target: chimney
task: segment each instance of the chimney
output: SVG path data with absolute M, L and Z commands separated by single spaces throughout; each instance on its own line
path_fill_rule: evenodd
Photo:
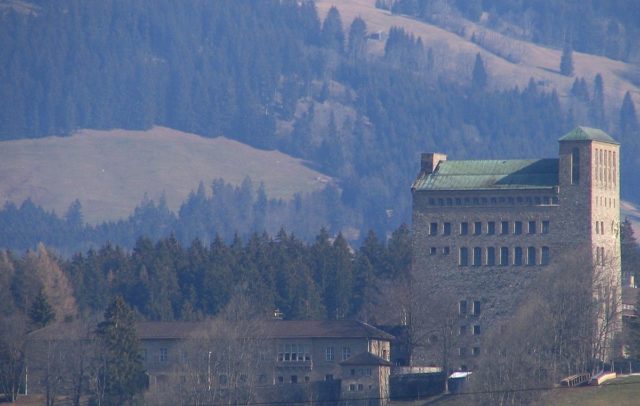
M 447 155 L 442 153 L 421 153 L 421 172 L 425 174 L 429 174 L 433 173 L 440 161 L 447 161 Z

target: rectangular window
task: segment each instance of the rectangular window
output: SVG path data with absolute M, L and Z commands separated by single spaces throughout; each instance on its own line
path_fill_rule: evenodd
M 579 182 L 579 171 L 580 163 L 579 150 L 578 148 L 574 148 L 572 149 L 571 160 L 571 184 L 576 186 Z
M 474 247 L 473 252 L 473 266 L 481 266 L 482 264 L 482 257 L 481 252 L 482 254 L 482 249 L 479 247 Z
M 528 247 L 527 252 L 527 265 L 533 266 L 531 265 L 536 265 L 537 261 L 536 260 L 536 248 L 534 247 Z
M 474 235 L 480 235 L 482 231 L 482 223 L 480 222 L 474 222 Z
M 147 350 L 148 349 L 144 348 L 141 350 L 140 357 L 142 361 L 146 361 L 147 359 Z
M 459 252 L 459 265 L 462 266 L 467 266 L 468 264 L 468 248 L 466 247 L 460 247 Z
M 595 223 L 595 232 L 596 234 L 600 234 L 600 223 L 601 222 L 597 221 Z
M 549 221 L 542 221 L 542 234 L 547 234 L 549 233 L 550 225 Z
M 549 263 L 550 256 L 549 251 L 549 247 L 545 247 L 547 246 L 541 248 L 541 265 L 548 265 Z
M 349 359 L 350 357 L 351 351 L 349 346 L 346 346 L 342 347 L 342 359 L 343 361 Z
M 358 384 L 357 388 L 359 392 L 360 391 L 363 391 L 364 389 L 364 385 L 362 384 Z
M 480 334 L 481 328 L 480 330 L 480 325 L 474 325 L 473 328 L 473 335 L 480 335 Z
M 334 347 L 330 346 L 331 347 L 326 347 L 325 352 L 325 360 L 328 361 L 333 361 L 335 360 Z
M 479 316 L 481 312 L 481 302 L 476 300 L 477 301 L 473 301 L 473 315 L 475 316 Z
M 467 327 L 466 325 L 463 325 L 459 326 L 459 335 L 461 336 L 466 335 L 467 331 Z
M 501 224 L 501 234 L 504 235 L 505 235 L 509 234 L 509 222 L 507 221 L 502 221 Z
M 466 222 L 462 222 L 460 225 L 460 235 L 468 235 L 468 223 Z
M 326 375 L 325 376 L 325 381 L 331 381 L 333 380 L 333 376 L 332 374 L 328 374 Z
M 487 223 L 487 234 L 490 235 L 494 235 L 495 233 L 495 222 L 493 221 L 491 221 Z
M 500 265 L 503 266 L 508 266 L 509 264 L 509 248 L 507 247 L 501 247 L 500 250 Z
M 480 355 L 480 347 L 473 347 L 472 350 L 472 354 L 473 356 L 477 356 Z
M 429 235 L 434 236 L 436 236 L 437 235 L 438 225 L 436 222 L 431 222 L 429 228 Z
M 162 362 L 167 362 L 168 360 L 168 352 L 167 348 L 160 348 L 159 351 L 159 361 Z
M 451 223 L 449 222 L 445 222 L 443 228 L 443 234 L 447 236 L 451 234 Z
M 494 266 L 496 262 L 495 248 L 493 247 L 488 247 L 487 250 L 487 254 L 486 261 L 488 266 Z
M 466 315 L 467 313 L 467 301 L 465 300 L 461 300 L 459 303 L 459 314 L 462 315 Z
M 446 246 L 448 247 L 443 247 L 442 251 L 443 255 L 449 255 L 450 253 L 450 247 Z
M 523 251 L 521 247 L 515 247 L 514 250 L 514 265 L 519 266 L 523 264 Z
M 290 381 L 292 384 L 296 384 L 298 381 L 298 376 L 296 375 L 291 375 L 290 380 Z
M 459 350 L 459 356 L 463 357 L 466 356 L 466 348 L 464 347 L 460 347 Z
M 522 222 L 520 221 L 516 221 L 514 227 L 514 234 L 518 235 L 521 234 L 522 234 Z
M 356 391 L 356 384 L 349 384 L 349 391 L 353 392 Z
M 528 233 L 531 234 L 536 234 L 536 222 L 534 221 L 529 221 L 528 224 Z
M 437 252 L 437 248 L 435 247 L 430 247 L 430 255 L 436 255 Z

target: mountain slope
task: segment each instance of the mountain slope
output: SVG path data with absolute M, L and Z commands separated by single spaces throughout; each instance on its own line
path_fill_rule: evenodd
M 388 11 L 375 8 L 375 0 L 342 0 L 338 2 L 330 0 L 316 0 L 320 16 L 324 16 L 332 6 L 337 7 L 342 17 L 344 26 L 348 27 L 353 19 L 360 17 L 366 21 L 368 32 L 379 32 L 388 33 L 391 27 L 398 26 L 420 38 L 426 47 L 433 47 L 449 55 L 450 72 L 455 75 L 466 68 L 470 77 L 473 58 L 479 52 L 486 63 L 491 85 L 500 88 L 526 87 L 531 77 L 546 90 L 557 90 L 561 98 L 567 96 L 576 77 L 583 77 L 590 83 L 596 74 L 600 73 L 604 80 L 607 106 L 611 113 L 617 113 L 626 91 L 630 91 L 636 105 L 640 104 L 640 87 L 629 80 L 628 75 L 634 68 L 629 64 L 600 56 L 573 52 L 574 72 L 572 77 L 563 76 L 559 72 L 560 59 L 562 51 L 507 37 L 467 20 L 460 19 L 456 21 L 459 29 L 465 33 L 461 36 L 439 27 L 407 16 L 392 14 Z M 486 50 L 471 40 L 472 35 L 483 33 L 504 54 L 511 53 L 516 54 L 517 64 Z M 379 54 L 384 53 L 384 41 L 370 41 L 369 51 Z M 461 67 L 460 61 L 469 61 L 466 67 Z
M 297 192 L 309 192 L 323 188 L 332 179 L 305 166 L 303 161 L 276 151 L 262 151 L 223 137 L 211 139 L 163 127 L 154 127 L 146 131 L 112 130 L 108 131 L 84 130 L 69 137 L 50 137 L 33 140 L 4 141 L 0 144 L 0 203 L 11 201 L 19 203 L 28 198 L 47 209 L 62 215 L 74 199 L 80 199 L 86 220 L 91 223 L 126 217 L 145 196 L 156 201 L 164 194 L 169 208 L 175 211 L 201 180 L 208 185 L 213 179 L 222 178 L 228 183 L 240 184 L 248 175 L 256 185 L 263 181 L 268 197 L 289 199 Z

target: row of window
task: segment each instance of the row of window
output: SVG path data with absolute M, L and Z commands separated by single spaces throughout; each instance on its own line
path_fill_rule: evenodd
M 291 375 L 289 378 L 289 383 L 293 384 L 297 384 L 299 382 L 298 377 L 298 375 Z M 284 384 L 285 382 L 285 377 L 283 376 L 277 376 L 276 380 L 278 384 Z M 306 383 L 310 382 L 310 377 L 308 376 L 304 376 L 304 382 Z
M 309 350 L 309 346 L 304 344 L 280 344 L 278 347 L 278 351 L 277 360 L 280 362 L 288 362 L 311 361 L 311 356 Z
M 503 197 L 466 197 L 428 198 L 426 201 L 427 205 L 434 206 L 460 206 L 513 205 L 558 205 L 559 201 L 557 196 L 531 196 Z
M 514 246 L 512 250 L 508 247 L 500 247 L 499 250 L 495 247 L 475 247 L 471 250 L 467 247 L 459 247 L 458 266 L 497 266 L 495 265 L 503 266 L 540 265 L 544 266 L 549 264 L 550 260 L 550 251 L 549 247 L 544 246 L 539 249 L 533 246 L 525 248 Z
M 597 207 L 616 208 L 616 199 L 614 198 L 603 196 L 596 196 L 595 205 Z
M 596 183 L 607 187 L 615 185 L 617 176 L 616 167 L 616 151 L 606 150 L 595 148 L 595 175 Z
M 468 352 L 466 347 L 459 347 L 458 352 L 459 356 L 464 357 L 468 355 Z M 480 355 L 480 347 L 472 347 L 471 350 L 471 355 L 476 356 Z
M 600 265 L 604 266 L 606 263 L 606 255 L 605 248 L 603 247 L 596 247 L 596 257 L 595 259 L 596 265 Z
M 475 300 L 471 302 L 471 309 L 468 308 L 468 304 L 467 300 L 460 300 L 458 304 L 459 308 L 458 310 L 460 315 L 464 316 L 468 314 L 470 309 L 470 313 L 474 316 L 479 316 L 481 313 L 481 303 L 479 300 Z
M 333 346 L 330 346 L 325 348 L 325 360 L 328 361 L 334 361 L 335 359 L 335 350 Z M 342 349 L 342 361 L 347 360 L 351 355 L 351 350 L 349 346 L 343 346 Z
M 540 222 L 533 220 L 527 222 L 519 221 L 499 221 L 501 222 L 489 221 L 485 223 L 480 221 L 472 222 L 460 222 L 456 231 L 461 235 L 468 235 L 471 233 L 474 235 L 494 235 L 499 232 L 500 235 L 504 235 L 513 234 L 518 235 L 523 234 L 525 225 L 527 234 L 548 234 L 550 230 L 550 223 L 547 219 Z M 440 233 L 445 236 L 452 235 L 452 222 L 446 222 L 442 223 L 434 222 L 430 222 L 428 231 L 430 236 L 436 236 Z
M 353 384 L 349 384 L 349 391 L 352 392 L 359 391 L 359 392 L 364 390 L 364 384 L 359 384 L 351 383 Z M 374 387 L 372 385 L 368 385 L 368 389 L 370 390 Z
M 476 324 L 472 326 L 471 327 L 471 334 L 474 335 L 480 335 L 481 329 L 480 325 Z M 459 328 L 459 336 L 463 336 L 468 334 L 468 326 L 466 325 L 460 325 Z

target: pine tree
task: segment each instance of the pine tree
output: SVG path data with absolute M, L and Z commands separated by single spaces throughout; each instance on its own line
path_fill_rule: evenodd
M 323 23 L 321 35 L 323 45 L 340 53 L 343 53 L 345 38 L 340 14 L 336 7 L 331 7 Z
M 624 97 L 622 105 L 620 111 L 620 131 L 623 135 L 630 134 L 636 132 L 640 129 L 634 103 L 631 97 L 629 92 L 627 91 Z
M 573 49 L 570 42 L 568 40 L 563 48 L 563 51 L 561 56 L 560 69 L 561 74 L 568 76 L 572 76 L 574 72 L 573 59 L 572 55 Z
M 351 63 L 354 63 L 364 58 L 366 54 L 367 41 L 366 37 L 367 33 L 367 29 L 365 21 L 362 18 L 358 17 L 352 21 L 349 31 L 348 38 L 348 55 Z
M 479 90 L 484 89 L 487 85 L 488 81 L 488 77 L 483 60 L 479 53 L 476 56 L 472 76 L 472 87 Z
M 591 118 L 594 126 L 600 128 L 604 129 L 606 126 L 604 99 L 604 87 L 602 75 L 598 73 L 594 79 L 594 85 L 593 98 L 591 102 L 591 109 L 590 107 Z
M 129 405 L 144 388 L 144 373 L 139 353 L 139 344 L 134 323 L 134 314 L 122 297 L 118 296 L 113 300 L 104 313 L 104 321 L 98 324 L 97 336 L 103 359 L 103 366 L 99 378 L 104 389 L 104 405 Z
M 52 307 L 49 303 L 45 293 L 43 289 L 41 289 L 36 297 L 29 310 L 28 314 L 31 321 L 36 328 L 41 328 L 46 326 L 51 322 L 55 320 L 56 316 L 55 312 Z

